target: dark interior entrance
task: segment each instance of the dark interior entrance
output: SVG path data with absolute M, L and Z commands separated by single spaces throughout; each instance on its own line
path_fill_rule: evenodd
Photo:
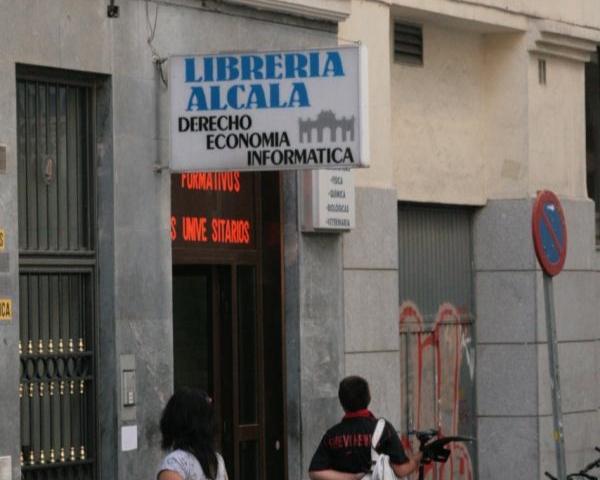
M 216 242 L 181 242 L 180 231 L 176 231 L 173 240 L 173 334 L 175 389 L 184 385 L 205 389 L 214 400 L 220 451 L 225 459 L 229 478 L 233 480 L 278 480 L 286 478 L 283 376 L 283 330 L 281 310 L 280 254 L 279 235 L 273 235 L 279 228 L 277 183 L 276 175 L 265 178 L 247 174 L 240 181 L 240 191 L 251 188 L 255 194 L 252 209 L 248 213 L 248 203 L 242 207 L 247 212 L 235 215 L 223 210 L 234 207 L 235 196 L 223 199 L 227 192 L 194 192 L 193 213 L 201 224 L 208 225 L 205 237 L 214 240 L 211 230 L 212 218 L 235 218 L 237 222 L 248 220 L 248 235 L 238 236 L 243 244 L 220 244 Z M 174 191 L 173 196 L 173 223 L 178 224 L 190 215 L 182 198 L 191 194 Z M 180 175 L 173 175 L 174 190 L 181 187 Z M 270 183 L 271 187 L 263 197 L 255 197 Z
M 219 437 L 223 455 L 230 472 L 238 472 L 234 477 L 249 480 L 259 480 L 260 427 L 264 422 L 259 416 L 259 407 L 263 402 L 259 381 L 259 352 L 262 348 L 258 332 L 256 286 L 256 268 L 250 265 L 221 266 L 206 267 L 182 267 L 174 269 L 174 338 L 175 388 L 183 386 L 193 386 L 205 389 L 214 399 L 219 425 Z

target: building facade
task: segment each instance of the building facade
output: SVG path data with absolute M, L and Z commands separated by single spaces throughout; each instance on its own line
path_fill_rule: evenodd
M 428 1 L 393 0 L 388 2 L 353 1 L 351 16 L 340 25 L 340 38 L 365 41 L 370 51 L 371 127 L 374 160 L 373 168 L 355 175 L 362 195 L 390 192 L 390 209 L 368 208 L 368 202 L 358 203 L 361 218 L 356 231 L 344 237 L 345 248 L 368 222 L 378 222 L 370 231 L 389 231 L 398 216 L 398 274 L 395 278 L 395 260 L 390 258 L 390 278 L 386 281 L 379 272 L 379 283 L 399 287 L 400 357 L 384 341 L 357 348 L 347 340 L 353 331 L 351 303 L 345 305 L 346 339 L 346 373 L 357 371 L 377 377 L 387 394 L 388 414 L 401 423 L 400 431 L 437 425 L 447 433 L 476 434 L 477 446 L 454 448 L 450 464 L 427 478 L 543 478 L 544 471 L 556 471 L 542 278 L 531 244 L 531 208 L 538 189 L 553 189 L 564 201 L 570 243 L 565 271 L 554 280 L 567 463 L 568 471 L 578 470 L 593 457 L 593 446 L 597 441 L 599 396 L 593 379 L 597 377 L 599 260 L 597 246 L 597 159 L 595 155 L 597 70 L 598 9 L 591 3 Z M 377 370 L 354 358 L 370 355 L 382 366 Z M 379 311 L 373 303 L 367 311 Z
M 600 186 L 598 44 L 600 40 L 600 11 L 591 0 L 569 2 L 426 0 L 301 0 L 297 1 L 97 0 L 4 0 L 0 20 L 0 329 L 3 374 L 0 378 L 0 478 L 66 478 L 97 479 L 153 478 L 161 455 L 158 419 L 173 389 L 185 385 L 204 387 L 215 398 L 220 446 L 234 480 L 303 479 L 325 427 L 341 417 L 336 388 L 343 375 L 361 374 L 371 382 L 373 412 L 388 418 L 405 438 L 408 430 L 433 427 L 478 438 L 476 444 L 455 446 L 448 464 L 427 471 L 427 478 L 475 479 L 542 478 L 544 470 L 555 471 L 542 278 L 531 243 L 531 205 L 538 189 L 554 189 L 565 205 L 570 243 L 565 271 L 554 279 L 568 470 L 577 470 L 591 459 L 600 428 L 598 368 L 600 351 L 600 266 L 596 226 Z M 347 233 L 309 233 L 302 230 L 303 178 L 298 172 L 173 174 L 169 170 L 169 102 L 167 76 L 169 55 L 209 52 L 308 49 L 348 43 L 365 43 L 369 53 L 369 103 L 370 167 L 356 172 L 356 227 Z M 214 226 L 208 238 L 200 218 Z

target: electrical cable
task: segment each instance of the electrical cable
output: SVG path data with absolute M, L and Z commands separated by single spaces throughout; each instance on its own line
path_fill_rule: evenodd
M 169 59 L 166 57 L 162 57 L 153 44 L 157 26 L 159 5 L 157 3 L 154 14 L 154 20 L 152 23 L 150 19 L 149 4 L 150 0 L 146 0 L 145 6 L 146 18 L 148 32 L 147 43 L 151 50 L 153 63 L 157 66 L 161 80 L 166 88 L 168 86 L 168 82 L 162 66 Z

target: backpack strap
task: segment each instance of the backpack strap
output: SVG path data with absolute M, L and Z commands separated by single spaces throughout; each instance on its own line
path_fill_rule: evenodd
M 385 421 L 383 418 L 379 418 L 377 423 L 372 436 L 372 446 L 371 444 L 372 449 L 376 449 L 378 445 L 385 427 Z
M 371 459 L 373 464 L 377 462 L 379 455 L 376 451 L 376 449 L 380 441 L 383 431 L 385 427 L 385 420 L 382 418 L 380 418 L 377 423 L 372 435 L 371 448 Z

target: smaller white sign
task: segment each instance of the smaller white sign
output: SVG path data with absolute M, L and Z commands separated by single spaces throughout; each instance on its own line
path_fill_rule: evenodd
M 304 173 L 303 192 L 303 231 L 335 232 L 352 230 L 355 226 L 355 194 L 353 172 L 349 170 L 316 170 Z
M 132 425 L 130 426 L 123 426 L 121 429 L 121 449 L 123 452 L 137 450 L 138 446 L 137 429 L 137 425 Z

